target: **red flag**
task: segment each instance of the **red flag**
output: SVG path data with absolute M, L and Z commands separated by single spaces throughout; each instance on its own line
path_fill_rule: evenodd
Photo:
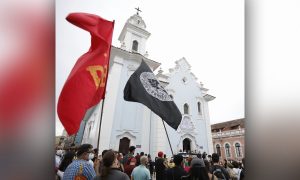
M 88 109 L 96 105 L 104 98 L 106 86 L 109 64 L 109 60 L 114 23 L 95 15 L 84 13 L 71 13 L 66 18 L 69 22 L 91 33 L 91 46 L 88 52 L 81 56 L 77 61 L 64 85 L 59 98 L 57 110 L 59 118 L 67 132 L 70 135 L 77 133 L 81 122 L 85 115 Z

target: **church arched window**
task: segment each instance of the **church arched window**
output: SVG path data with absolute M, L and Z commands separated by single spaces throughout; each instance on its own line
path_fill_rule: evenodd
M 230 146 L 227 142 L 225 145 L 225 151 L 226 157 L 230 157 Z
M 201 114 L 202 114 L 201 107 L 201 103 L 199 101 L 197 104 L 198 109 L 198 113 Z
M 241 151 L 240 144 L 239 143 L 235 143 L 235 149 L 236 155 L 237 157 L 241 157 Z
M 133 51 L 137 52 L 138 50 L 138 41 L 134 40 L 132 46 L 132 51 Z
M 216 151 L 219 156 L 221 156 L 221 154 L 220 145 L 218 143 L 216 146 Z
M 189 114 L 189 107 L 187 103 L 185 103 L 184 106 L 184 114 Z

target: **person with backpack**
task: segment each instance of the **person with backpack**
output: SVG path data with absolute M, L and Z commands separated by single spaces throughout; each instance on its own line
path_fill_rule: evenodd
M 76 179 L 81 180 L 92 180 L 96 175 L 96 173 L 94 169 L 88 161 L 91 159 L 92 159 L 90 155 L 92 152 L 93 154 L 93 146 L 90 144 L 82 144 L 78 149 L 76 153 L 77 157 L 77 159 L 72 161 L 72 163 L 68 165 L 63 175 L 63 180 L 72 180 Z
M 229 180 L 230 178 L 229 174 L 225 168 L 220 165 L 219 164 L 219 155 L 217 153 L 213 153 L 212 156 L 212 160 L 213 164 L 210 171 L 211 171 L 211 174 L 215 175 L 218 179 L 219 180 Z
M 214 175 L 210 173 L 210 167 L 211 169 L 210 165 L 210 162 L 208 160 L 204 160 L 205 167 L 207 172 L 208 172 L 209 180 L 217 180 L 217 177 Z
M 135 158 L 131 158 L 127 161 L 129 161 L 129 164 L 124 166 L 124 172 L 129 176 L 127 177 L 131 178 L 131 174 L 133 170 L 136 166 L 136 159 Z
M 129 153 L 124 156 L 122 162 L 122 163 L 125 167 L 125 165 L 130 163 L 129 162 L 128 160 L 135 157 L 134 156 L 134 155 L 136 147 L 134 146 L 130 146 L 129 149 Z

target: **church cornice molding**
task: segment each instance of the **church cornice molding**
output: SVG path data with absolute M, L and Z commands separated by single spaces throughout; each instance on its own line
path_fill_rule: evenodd
M 213 96 L 208 94 L 205 94 L 203 97 L 207 102 L 210 101 L 214 100 L 216 97 Z
M 128 31 L 132 33 L 140 33 L 144 38 L 148 39 L 151 34 L 150 32 L 146 31 L 146 30 L 136 26 L 132 24 L 127 22 L 124 26 L 121 32 L 121 33 L 118 38 L 119 41 L 123 41 L 124 37 L 125 39 L 126 32 L 128 32 Z
M 136 26 L 132 24 L 127 24 L 124 26 L 127 26 L 127 30 L 133 33 L 137 33 L 135 32 L 139 33 L 147 39 L 152 34 L 146 30 Z
M 153 68 L 153 71 L 157 69 L 161 64 L 142 55 L 138 53 L 126 51 L 126 50 L 113 46 L 112 45 L 111 52 L 111 58 L 115 59 L 113 58 L 116 56 L 118 56 L 124 59 L 133 60 L 139 63 L 140 63 L 142 59 L 151 67 Z M 136 66 L 135 70 L 137 68 Z

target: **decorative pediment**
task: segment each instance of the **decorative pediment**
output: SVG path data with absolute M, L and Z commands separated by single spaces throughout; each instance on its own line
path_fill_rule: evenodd
M 134 65 L 131 64 L 127 65 L 128 72 L 129 71 L 135 71 L 137 69 Z
M 180 59 L 175 62 L 176 64 L 176 69 L 180 68 L 181 69 L 186 70 L 190 70 L 191 68 L 191 66 L 184 57 Z
M 131 133 L 133 132 L 128 131 L 124 131 L 120 133 L 116 136 L 118 139 L 125 137 L 129 138 L 130 139 L 136 139 L 136 136 Z
M 188 115 L 184 115 L 181 122 L 179 126 L 179 131 L 178 131 L 179 133 L 183 132 L 183 133 L 187 132 L 189 133 L 193 133 L 195 129 L 195 127 L 191 119 Z

